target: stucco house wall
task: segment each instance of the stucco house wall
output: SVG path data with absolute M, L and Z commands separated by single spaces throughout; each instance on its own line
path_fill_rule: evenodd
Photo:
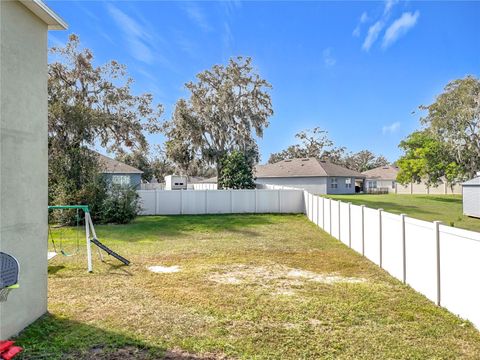
M 355 193 L 355 178 L 343 177 L 268 177 L 264 178 L 256 178 L 255 183 L 263 185 L 273 185 L 300 188 L 311 192 L 315 194 L 351 194 Z M 332 188 L 332 179 L 337 178 L 337 188 Z M 351 188 L 346 188 L 346 179 L 350 179 L 351 183 Z
M 48 204 L 47 111 L 47 38 L 48 25 L 19 1 L 0 1 L 0 187 L 1 191 L 0 212 L 0 250 L 17 258 L 20 264 L 19 289 L 11 291 L 7 301 L 0 303 L 0 339 L 6 339 L 17 333 L 47 311 L 47 208 Z

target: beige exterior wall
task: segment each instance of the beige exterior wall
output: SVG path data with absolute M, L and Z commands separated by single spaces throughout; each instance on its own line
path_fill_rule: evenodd
M 441 183 L 436 186 L 428 187 L 423 183 L 418 184 L 414 183 L 406 185 L 398 184 L 397 182 L 396 187 L 396 194 L 428 194 L 432 195 L 453 194 L 462 194 L 462 185 L 458 184 L 453 185 L 453 187 L 444 183 Z
M 7 302 L 0 303 L 0 339 L 6 339 L 17 333 L 47 311 L 47 191 L 48 187 L 47 172 L 47 25 L 38 18 L 18 1 L 0 1 L 0 137 L 0 183 L 1 191 L 0 214 L 0 251 L 8 253 L 16 257 L 20 264 L 19 289 L 11 291 Z

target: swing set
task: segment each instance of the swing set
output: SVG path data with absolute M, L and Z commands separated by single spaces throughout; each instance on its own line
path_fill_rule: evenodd
M 47 207 L 49 211 L 60 210 L 60 211 L 69 210 L 75 210 L 75 249 L 71 252 L 67 252 L 65 249 L 64 235 L 65 231 L 59 233 L 57 238 L 58 242 L 56 242 L 53 229 L 63 228 L 67 225 L 62 224 L 56 225 L 49 225 L 49 237 L 52 243 L 53 251 L 48 253 L 48 258 L 49 260 L 58 255 L 57 246 L 63 256 L 69 257 L 78 254 L 80 250 L 80 235 L 82 224 L 82 220 L 85 230 L 85 236 L 87 252 L 87 260 L 88 272 L 93 272 L 92 257 L 91 244 L 96 245 L 101 260 L 103 261 L 103 256 L 101 250 L 105 251 L 109 255 L 120 261 L 125 265 L 129 265 L 130 261 L 126 259 L 109 248 L 99 241 L 91 218 L 89 206 L 87 205 L 55 205 Z M 84 215 L 82 219 L 80 215 L 82 211 Z

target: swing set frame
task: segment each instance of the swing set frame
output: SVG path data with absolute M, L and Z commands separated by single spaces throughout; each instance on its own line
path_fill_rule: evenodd
M 92 234 L 95 240 L 97 237 L 93 223 L 91 219 L 89 205 L 54 205 L 52 206 L 48 206 L 48 210 L 70 210 L 74 209 L 83 211 L 85 216 L 85 225 L 86 239 L 87 255 L 87 259 L 88 273 L 93 271 L 92 259 L 91 242 L 90 234 Z M 103 256 L 99 250 L 99 254 L 103 262 Z

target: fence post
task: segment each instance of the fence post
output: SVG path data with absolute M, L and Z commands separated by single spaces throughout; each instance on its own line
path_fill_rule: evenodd
M 205 191 L 205 205 L 204 203 L 205 210 L 205 214 L 208 214 L 208 189 L 203 190 Z
M 364 211 L 365 205 L 361 205 L 361 243 L 362 253 L 363 257 L 365 253 L 364 250 Z
M 401 222 L 401 226 L 402 246 L 402 260 L 403 266 L 402 264 L 403 270 L 403 283 L 406 283 L 406 243 L 405 224 L 405 214 L 400 214 Z
M 332 201 L 333 200 L 329 199 L 329 234 L 332 235 L 332 207 L 331 205 Z
M 318 196 L 317 197 L 316 205 L 317 207 L 317 212 L 316 221 L 317 227 L 320 226 L 319 216 L 320 202 L 320 198 L 322 197 Z
M 338 200 L 338 232 L 338 240 L 341 240 L 341 202 L 342 201 Z
M 436 264 L 437 286 L 437 305 L 440 306 L 441 302 L 441 282 L 440 261 L 440 238 L 439 225 L 442 223 L 439 221 L 435 221 L 433 222 L 434 226 L 435 237 L 436 249 Z
M 351 248 L 352 244 L 351 246 L 351 204 L 349 201 L 348 206 L 348 220 L 349 236 L 348 234 L 349 242 L 349 247 Z
M 158 190 L 155 190 L 154 194 L 155 196 L 155 210 L 154 215 L 158 215 Z
M 183 189 L 181 189 L 180 192 L 180 214 L 182 215 L 184 211 L 183 210 Z
M 254 195 L 255 193 L 255 213 L 257 213 L 257 197 L 258 195 L 256 187 L 254 191 L 255 191 Z
M 230 189 L 230 212 L 232 215 L 233 211 L 233 189 Z
M 322 197 L 322 227 L 323 231 L 325 227 L 325 199 L 326 198 Z
M 278 196 L 278 213 L 281 213 L 281 195 L 280 191 L 282 190 L 277 190 Z
M 382 215 L 383 209 L 381 208 L 378 209 L 379 223 L 379 265 L 381 269 L 382 267 L 383 250 L 383 246 L 382 227 Z

